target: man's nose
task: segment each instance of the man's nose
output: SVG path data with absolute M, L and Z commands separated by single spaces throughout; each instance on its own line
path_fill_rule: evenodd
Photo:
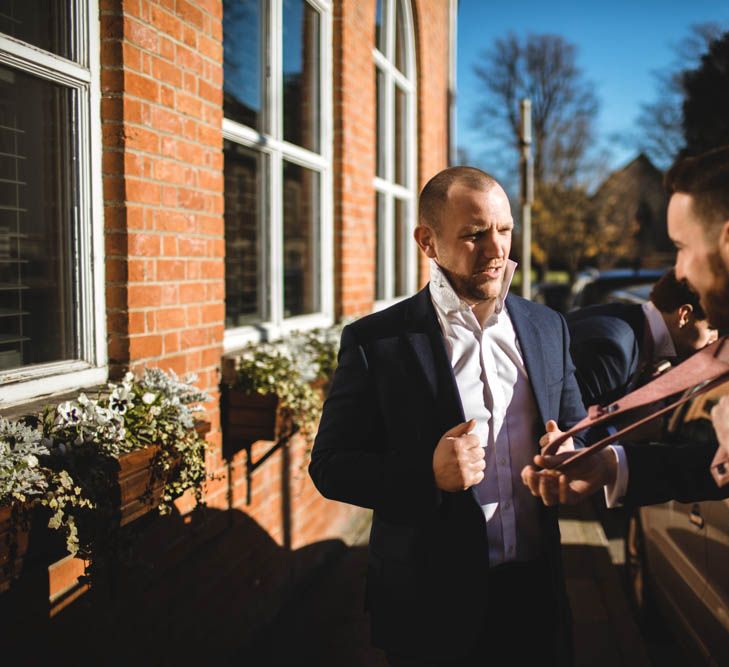
M 482 255 L 489 257 L 503 257 L 505 252 L 505 246 L 497 231 L 491 231 L 491 232 L 483 235 L 481 239 L 480 249 Z

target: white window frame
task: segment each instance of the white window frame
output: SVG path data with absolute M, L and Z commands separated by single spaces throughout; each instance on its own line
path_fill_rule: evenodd
M 74 212 L 77 240 L 74 270 L 81 308 L 75 314 L 81 359 L 34 365 L 0 372 L 0 409 L 43 396 L 104 383 L 108 377 L 106 331 L 106 311 L 104 269 L 104 242 L 100 100 L 99 24 L 98 3 L 91 0 L 75 0 L 72 9 L 78 61 L 72 61 L 0 33 L 0 64 L 72 89 L 77 92 L 78 164 L 78 210 Z
M 376 44 L 372 50 L 376 77 L 380 71 L 384 77 L 383 131 L 379 135 L 379 140 L 384 143 L 382 154 L 384 158 L 384 176 L 374 178 L 375 192 L 384 198 L 383 237 L 389 242 L 394 236 L 396 198 L 405 201 L 407 206 L 407 223 L 403 258 L 406 266 L 406 295 L 394 296 L 396 272 L 394 250 L 387 245 L 383 248 L 376 246 L 376 253 L 384 254 L 384 262 L 376 261 L 376 282 L 384 286 L 384 298 L 375 299 L 374 310 L 381 310 L 405 298 L 417 289 L 417 250 L 413 235 L 416 223 L 417 191 L 417 70 L 414 21 L 410 0 L 382 0 L 382 17 L 381 28 L 384 32 L 386 54 L 381 52 Z M 407 109 L 406 164 L 406 185 L 396 184 L 394 156 L 395 97 L 396 87 L 405 92 Z M 406 75 L 395 67 L 395 39 L 396 27 L 395 14 L 397 2 L 403 9 L 405 40 Z
M 270 131 L 261 132 L 230 119 L 223 119 L 223 135 L 226 139 L 267 156 L 269 164 L 264 180 L 266 192 L 261 194 L 268 205 L 263 210 L 267 241 L 266 256 L 262 258 L 265 275 L 264 288 L 269 292 L 269 306 L 266 320 L 256 324 L 226 329 L 224 333 L 224 353 L 236 350 L 248 343 L 279 338 L 293 331 L 330 326 L 334 321 L 334 269 L 332 179 L 332 3 L 326 0 L 304 0 L 321 15 L 319 63 L 320 67 L 320 154 L 283 140 L 283 73 L 281 64 L 283 51 L 282 36 L 282 0 L 269 0 L 264 6 L 264 23 L 268 34 L 262 34 L 263 48 L 268 50 L 267 55 L 270 71 L 264 97 L 266 120 L 262 125 Z M 283 164 L 284 160 L 318 172 L 320 176 L 320 209 L 319 248 L 320 270 L 318 282 L 320 311 L 316 313 L 284 318 L 283 261 Z M 264 57 L 263 74 L 266 70 Z

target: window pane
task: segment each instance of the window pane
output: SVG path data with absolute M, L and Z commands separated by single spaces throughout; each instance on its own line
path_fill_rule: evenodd
M 387 239 L 386 228 L 386 201 L 385 196 L 381 193 L 377 192 L 375 198 L 376 220 L 376 299 L 381 300 L 387 297 L 385 276 L 386 268 Z
M 395 88 L 395 115 L 394 138 L 395 181 L 402 185 L 407 185 L 407 130 L 408 126 L 407 117 L 407 94 L 397 86 Z
M 384 124 L 385 120 L 385 74 L 377 68 L 375 68 L 376 78 L 376 168 L 377 177 L 386 178 L 386 145 L 385 147 L 386 136 Z
M 226 140 L 224 145 L 225 211 L 225 242 L 226 246 L 225 269 L 226 301 L 226 327 L 235 327 L 257 322 L 263 319 L 265 286 L 263 261 L 265 241 L 262 226 L 263 214 L 262 187 L 265 171 L 265 156 Z
M 405 37 L 405 18 L 403 12 L 403 5 L 402 0 L 396 3 L 396 13 L 395 56 L 395 64 L 398 70 L 408 75 L 407 68 L 406 51 L 407 45 Z
M 288 141 L 318 153 L 320 149 L 319 133 L 320 97 L 319 57 L 320 41 L 320 15 L 304 0 L 284 0 L 283 7 L 283 107 L 284 139 Z
M 1 0 L 0 5 L 0 32 L 71 60 L 78 58 L 73 37 L 76 32 L 73 28 L 75 23 L 74 16 L 74 0 Z
M 5 67 L 0 67 L 0 369 L 79 358 L 79 349 L 74 314 L 79 310 L 76 286 L 77 239 L 73 217 L 79 208 L 75 195 L 78 191 L 75 115 L 75 93 L 71 90 Z
M 377 0 L 376 7 L 376 25 L 375 46 L 383 53 L 385 53 L 385 32 L 383 28 L 383 0 Z
M 262 46 L 262 0 L 224 0 L 223 7 L 224 82 L 224 116 L 263 132 Z
M 408 245 L 411 241 L 408 234 L 408 204 L 406 201 L 397 199 L 395 203 L 394 240 L 394 263 L 395 275 L 394 296 L 403 296 L 407 294 L 407 263 Z
M 318 300 L 320 277 L 319 244 L 320 212 L 319 194 L 320 190 L 320 175 L 316 172 L 288 162 L 284 162 L 283 175 L 283 224 L 284 282 L 284 316 L 288 317 L 316 312 L 320 310 Z

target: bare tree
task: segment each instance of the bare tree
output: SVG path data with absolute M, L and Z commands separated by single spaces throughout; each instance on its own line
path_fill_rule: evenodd
M 512 33 L 498 40 L 482 54 L 481 61 L 473 70 L 483 86 L 483 95 L 474 122 L 475 127 L 487 133 L 490 138 L 513 151 L 515 164 L 518 156 L 519 116 L 519 100 L 526 97 L 531 99 L 535 184 L 556 183 L 566 186 L 576 183 L 594 136 L 594 123 L 598 106 L 592 85 L 584 79 L 581 71 L 576 64 L 576 48 L 559 35 L 531 34 L 522 39 Z
M 664 69 L 653 73 L 656 80 L 657 95 L 653 101 L 643 105 L 637 122 L 640 132 L 637 141 L 639 148 L 650 156 L 653 162 L 662 168 L 666 168 L 675 158 L 685 144 L 682 123 L 682 106 L 685 95 L 683 80 L 685 72 L 697 66 L 703 53 L 707 51 L 710 44 L 721 36 L 727 27 L 715 22 L 691 25 L 688 35 L 675 46 L 676 56 L 673 63 Z

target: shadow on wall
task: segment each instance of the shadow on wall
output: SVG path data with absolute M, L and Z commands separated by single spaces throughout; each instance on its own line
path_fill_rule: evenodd
M 135 543 L 133 550 L 121 547 L 119 560 L 108 567 L 91 590 L 76 582 L 51 600 L 48 567 L 50 553 L 62 554 L 62 544 L 32 542 L 21 577 L 0 600 L 0 619 L 4 656 L 13 656 L 13 664 L 184 665 L 196 661 L 219 661 L 244 646 L 266 627 L 313 571 L 347 549 L 341 540 L 321 541 L 293 551 L 278 545 L 252 518 L 240 511 L 203 508 L 187 516 L 176 514 L 165 517 L 149 515 L 130 525 L 124 540 Z

